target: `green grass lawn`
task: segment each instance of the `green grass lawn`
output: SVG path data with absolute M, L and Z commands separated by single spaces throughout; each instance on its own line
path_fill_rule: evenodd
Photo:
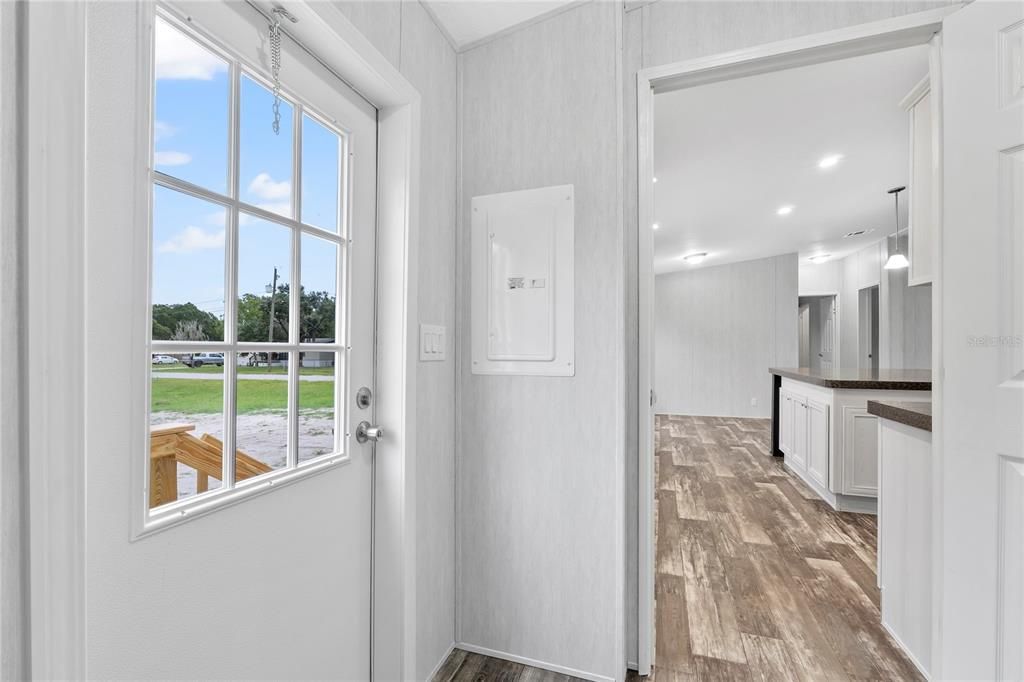
M 181 364 L 174 365 L 153 365 L 152 370 L 162 372 L 167 371 L 180 372 L 184 374 L 196 374 L 223 373 L 223 367 L 212 365 L 206 365 L 196 368 L 191 368 Z M 266 374 L 287 375 L 287 368 L 279 366 L 267 367 L 260 367 L 238 366 L 236 371 L 240 374 Z M 330 367 L 300 367 L 300 375 L 333 375 L 336 368 Z
M 223 411 L 223 382 L 215 380 L 152 379 L 152 412 L 174 412 L 186 414 L 218 413 Z M 237 399 L 237 413 L 242 414 L 270 410 L 284 410 L 286 405 L 288 382 L 276 380 L 247 380 L 239 383 Z M 302 382 L 300 386 L 300 409 L 320 409 L 334 407 L 334 382 Z

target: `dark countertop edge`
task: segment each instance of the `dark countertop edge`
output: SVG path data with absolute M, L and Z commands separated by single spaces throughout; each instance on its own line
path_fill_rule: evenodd
M 843 389 L 931 391 L 932 385 L 931 380 L 914 380 L 910 379 L 902 380 L 868 379 L 832 379 L 791 372 L 784 369 L 769 368 L 769 373 L 793 380 L 832 389 Z
M 867 405 L 867 412 L 878 417 L 930 432 L 932 431 L 932 416 L 930 412 L 930 403 L 920 403 L 928 405 L 928 412 L 921 411 L 914 408 L 915 403 L 911 403 L 903 401 L 884 401 L 868 400 Z

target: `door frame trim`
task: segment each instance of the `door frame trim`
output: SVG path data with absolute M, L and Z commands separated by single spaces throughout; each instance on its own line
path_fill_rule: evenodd
M 653 329 L 654 309 L 653 235 L 648 227 L 654 218 L 654 94 L 738 78 L 927 43 L 942 27 L 943 19 L 964 5 L 956 4 L 946 7 L 799 37 L 644 69 L 637 72 L 638 227 L 638 413 L 638 544 L 638 673 L 649 675 L 654 658 L 653 627 L 654 623 L 655 553 L 653 511 L 654 500 L 653 423 L 654 408 L 651 404 L 653 385 Z M 932 365 L 938 367 L 936 353 Z
M 67 343 L 67 338 L 82 339 L 85 328 L 85 251 L 83 220 L 86 197 L 86 47 L 88 4 L 82 0 L 66 3 L 29 3 L 25 10 L 25 49 L 18 67 L 26 82 L 24 156 L 25 175 L 20 190 L 26 214 L 25 305 L 19 324 L 26 332 L 28 358 L 46 358 L 47 363 L 27 362 L 17 388 L 27 412 L 22 438 L 29 446 L 29 514 L 31 599 L 31 676 L 43 679 L 84 679 L 87 675 L 85 514 L 86 510 L 85 387 L 87 343 Z M 286 0 L 287 9 L 301 21 L 288 30 L 378 109 L 377 417 L 388 437 L 377 445 L 374 597 L 373 668 L 380 680 L 413 678 L 416 669 L 415 458 L 417 357 L 416 352 L 420 114 L 420 94 L 335 6 L 310 0 Z M 52 428 L 51 414 L 61 414 L 63 428 Z M 255 0 L 251 4 L 269 12 L 271 2 Z

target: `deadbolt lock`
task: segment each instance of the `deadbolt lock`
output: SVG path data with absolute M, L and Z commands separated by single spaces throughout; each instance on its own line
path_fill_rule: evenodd
M 357 391 L 356 400 L 356 404 L 359 409 L 367 409 L 372 403 L 372 393 L 370 389 L 364 386 Z

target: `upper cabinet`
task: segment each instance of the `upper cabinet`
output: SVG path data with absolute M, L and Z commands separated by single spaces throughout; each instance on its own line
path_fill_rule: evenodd
M 909 265 L 908 282 L 910 286 L 931 283 L 933 278 L 934 247 L 939 211 L 936 205 L 938 197 L 938 178 L 937 129 L 934 115 L 936 102 L 932 92 L 930 75 L 926 75 L 903 100 L 901 105 L 908 113 L 910 130 L 909 207 Z

